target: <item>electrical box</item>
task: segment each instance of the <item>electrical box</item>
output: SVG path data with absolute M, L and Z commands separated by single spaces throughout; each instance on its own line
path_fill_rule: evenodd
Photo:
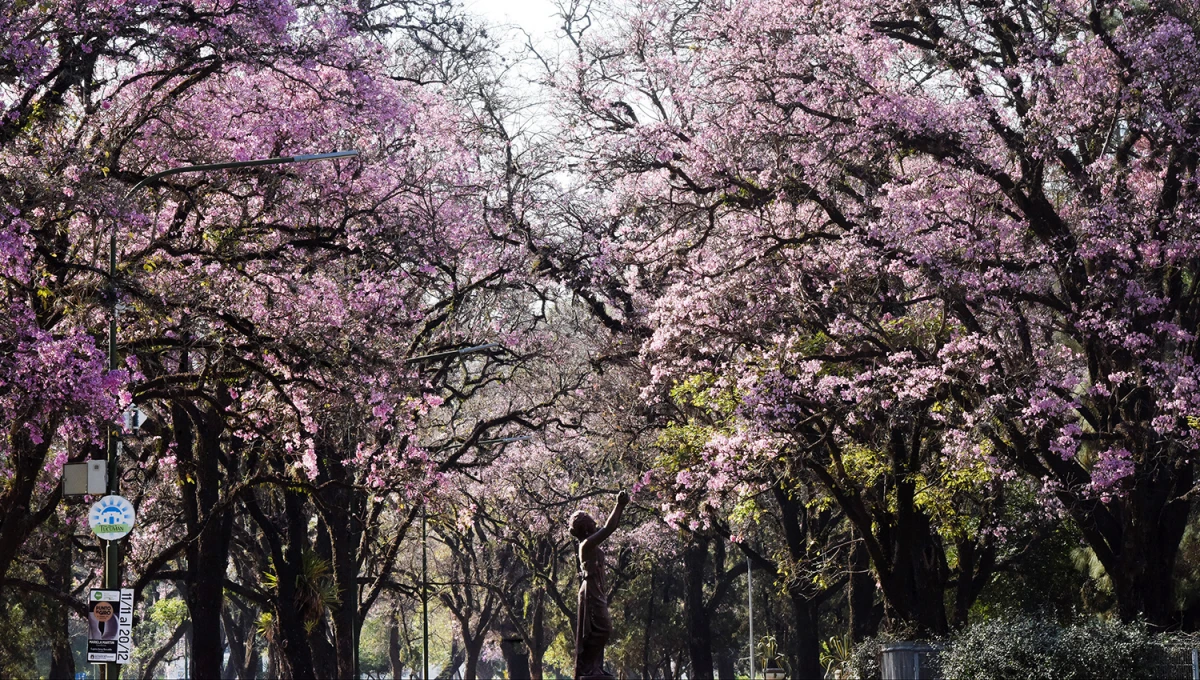
M 107 490 L 107 460 L 88 460 L 87 488 L 88 495 L 104 495 Z
M 107 461 L 101 460 L 90 460 L 78 463 L 68 463 L 63 465 L 63 496 L 104 495 L 107 489 Z
M 63 465 L 63 494 L 65 497 L 82 496 L 87 493 L 88 462 L 81 463 L 68 463 Z

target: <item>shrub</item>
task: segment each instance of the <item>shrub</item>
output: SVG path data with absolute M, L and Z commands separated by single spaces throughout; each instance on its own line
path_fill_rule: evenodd
M 848 677 L 864 680 L 881 680 L 881 669 L 879 665 L 879 655 L 882 645 L 888 641 L 881 637 L 864 639 L 853 647 L 847 665 Z
M 1041 619 L 1024 617 L 1014 619 L 1002 618 L 986 620 L 968 628 L 953 639 L 942 660 L 942 670 L 946 677 L 993 678 L 997 680 L 1030 680 L 1056 677 L 1047 668 L 1059 630 L 1055 624 Z
M 943 675 L 949 678 L 969 677 L 984 680 L 1046 679 L 1079 680 L 1085 679 L 1153 678 L 1167 652 L 1143 625 L 1093 620 L 1064 627 L 1050 620 L 1025 615 L 987 620 L 972 626 L 954 638 L 942 661 Z
M 1064 629 L 1055 650 L 1061 670 L 1058 677 L 1083 679 L 1090 678 L 1102 679 L 1111 678 L 1156 678 L 1155 670 L 1164 652 L 1162 647 L 1142 624 L 1127 625 L 1116 622 L 1091 621 Z

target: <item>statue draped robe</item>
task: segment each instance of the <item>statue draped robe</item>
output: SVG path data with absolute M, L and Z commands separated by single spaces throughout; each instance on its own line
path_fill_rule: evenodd
M 605 579 L 604 550 L 598 545 L 585 549 L 581 543 L 578 555 L 581 579 L 578 595 L 578 609 L 575 645 L 576 653 L 575 680 L 598 677 L 613 677 L 603 669 L 604 649 L 612 630 L 612 622 L 607 600 Z

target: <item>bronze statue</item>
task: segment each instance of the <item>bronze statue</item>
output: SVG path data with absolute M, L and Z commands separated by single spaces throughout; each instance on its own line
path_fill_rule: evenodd
M 596 680 L 614 677 L 603 668 L 605 646 L 612 631 L 612 623 L 606 593 L 604 553 L 600 545 L 616 530 L 629 496 L 624 490 L 618 494 L 616 504 L 604 526 L 598 530 L 594 519 L 584 511 L 575 511 L 570 520 L 570 534 L 580 541 L 578 554 L 581 582 L 578 598 L 578 609 L 575 646 L 575 680 Z

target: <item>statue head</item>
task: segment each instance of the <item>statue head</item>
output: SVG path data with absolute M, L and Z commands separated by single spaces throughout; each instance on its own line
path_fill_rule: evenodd
M 570 532 L 572 536 L 579 540 L 584 540 L 596 532 L 597 528 L 596 523 L 592 516 L 585 511 L 579 510 L 572 514 L 570 521 Z

